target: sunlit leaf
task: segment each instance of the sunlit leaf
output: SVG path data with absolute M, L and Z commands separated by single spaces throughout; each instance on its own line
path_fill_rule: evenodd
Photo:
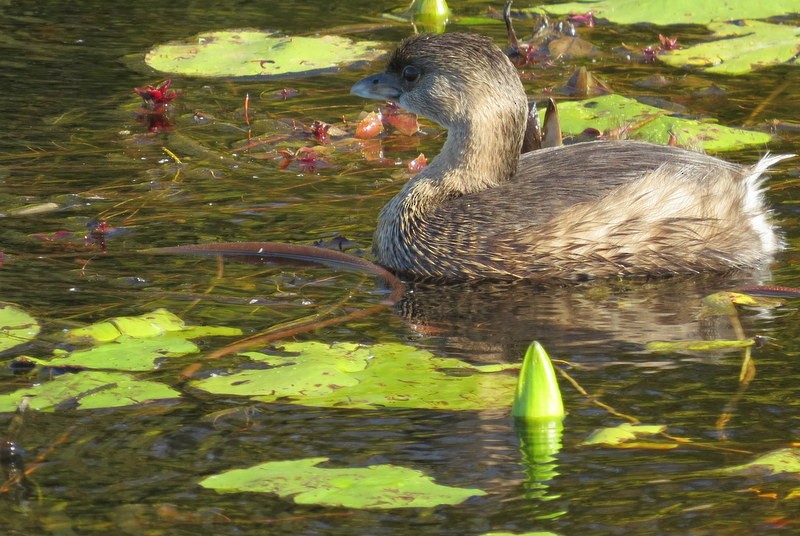
M 695 24 L 707 25 L 712 34 L 709 41 L 689 46 L 681 42 L 681 48 L 656 55 L 659 60 L 676 67 L 693 67 L 716 73 L 733 74 L 746 73 L 761 67 L 789 62 L 798 53 L 798 38 L 800 30 L 797 26 L 774 24 L 752 20 L 797 13 L 800 9 L 796 0 L 766 0 L 755 2 L 748 0 L 733 0 L 722 2 L 697 2 L 693 0 L 675 0 L 666 8 L 661 0 L 588 0 L 535 8 L 521 9 L 520 12 L 544 12 L 555 15 L 564 15 L 591 11 L 595 18 L 622 24 L 648 23 L 658 25 Z
M 270 355 L 253 352 L 244 354 L 254 361 L 271 365 L 268 369 L 245 369 L 226 375 L 219 375 L 192 382 L 192 386 L 210 393 L 249 396 L 260 401 L 273 401 L 284 398 L 293 403 L 311 406 L 360 408 L 395 407 L 461 410 L 507 407 L 511 404 L 516 377 L 503 373 L 488 373 L 457 359 L 436 357 L 429 352 L 400 344 L 383 344 L 368 346 L 346 343 L 330 345 L 314 342 L 285 343 L 280 349 L 290 355 Z
M 699 146 L 708 151 L 717 151 L 730 150 L 752 145 L 762 146 L 770 141 L 771 137 L 766 133 L 739 129 L 723 126 L 709 121 L 705 122 L 679 117 L 666 110 L 642 104 L 635 100 L 615 94 L 611 94 L 580 101 L 562 102 L 558 105 L 560 123 L 562 131 L 569 135 L 577 135 L 590 128 L 605 132 L 624 127 L 630 127 L 626 137 L 666 145 L 673 134 L 679 145 L 693 147 Z
M 716 21 L 720 22 L 744 19 L 760 19 L 798 12 L 797 0 L 732 0 L 708 2 L 699 2 L 695 0 L 671 0 L 667 5 L 661 0 L 584 0 L 582 1 L 551 5 L 519 11 L 535 11 L 561 15 L 592 11 L 596 19 L 603 19 L 620 24 L 648 23 L 658 25 L 695 24 L 706 24 Z
M 763 455 L 748 463 L 723 469 L 723 472 L 750 474 L 750 473 L 775 475 L 784 473 L 795 474 L 800 474 L 800 449 L 796 448 L 783 448 Z
M 411 136 L 420 131 L 420 129 L 416 114 L 403 111 L 392 105 L 387 105 L 380 108 L 382 119 L 384 123 L 390 125 L 401 134 L 407 136 Z
M 646 350 L 654 352 L 669 352 L 692 351 L 710 351 L 745 348 L 755 345 L 756 341 L 751 338 L 741 340 L 693 340 L 671 341 L 654 341 L 648 342 L 645 346 Z
M 375 112 L 369 112 L 359 123 L 355 132 L 355 137 L 358 139 L 370 139 L 376 137 L 382 133 L 384 129 L 382 120 L 381 120 L 380 115 Z
M 197 345 L 178 334 L 165 334 L 161 336 L 141 339 L 123 336 L 110 343 L 106 343 L 87 349 L 74 351 L 51 359 L 41 359 L 27 356 L 23 359 L 41 366 L 56 367 L 75 367 L 93 369 L 136 371 L 145 371 L 158 368 L 163 360 L 199 352 Z
M 371 41 L 356 41 L 337 35 L 303 36 L 284 36 L 271 32 L 251 30 L 227 30 L 200 34 L 184 41 L 168 43 L 154 47 L 145 57 L 145 62 L 151 67 L 162 72 L 201 77 L 270 77 L 286 75 L 314 74 L 357 62 L 374 60 L 384 53 L 382 44 Z
M 88 338 L 98 342 L 106 342 L 113 341 L 120 337 L 125 336 L 132 338 L 146 338 L 158 336 L 170 332 L 182 332 L 182 338 L 195 338 L 207 336 L 232 336 L 241 335 L 241 330 L 237 328 L 216 327 L 208 326 L 193 326 L 187 327 L 182 319 L 165 309 L 158 309 L 138 316 L 122 317 L 115 317 L 83 327 L 70 330 L 66 335 L 68 339 L 77 339 Z
M 241 330 L 237 328 L 206 326 L 186 326 L 180 318 L 165 309 L 158 309 L 140 316 L 130 317 L 116 317 L 87 326 L 70 330 L 67 334 L 67 338 L 74 341 L 89 340 L 95 343 L 94 347 L 67 352 L 57 351 L 55 357 L 48 359 L 26 356 L 19 359 L 42 366 L 135 371 L 144 371 L 158 368 L 164 359 L 175 358 L 198 352 L 199 347 L 188 339 L 212 336 L 232 336 L 241 335 Z
M 734 23 L 711 23 L 708 28 L 714 33 L 713 40 L 674 50 L 658 56 L 659 60 L 674 67 L 687 67 L 700 68 L 710 73 L 731 74 L 748 73 L 757 68 L 789 62 L 798 52 L 800 37 L 800 26 L 773 24 L 751 20 Z
M 665 431 L 666 427 L 662 425 L 636 425 L 628 423 L 624 423 L 615 427 L 599 429 L 591 433 L 581 444 L 584 445 L 620 445 L 624 443 L 637 440 L 642 436 L 648 436 L 658 434 Z
M 29 314 L 14 304 L 0 302 L 0 353 L 14 347 L 28 342 L 36 337 L 40 330 L 38 322 Z
M 0 412 L 14 412 L 23 397 L 30 396 L 30 409 L 45 411 L 52 411 L 58 408 L 71 409 L 75 408 L 84 409 L 111 408 L 142 404 L 146 402 L 179 398 L 180 394 L 173 389 L 161 383 L 144 380 L 128 374 L 112 372 L 85 371 L 80 373 L 60 375 L 51 380 L 7 394 L 0 395 Z
M 431 507 L 443 504 L 459 504 L 470 497 L 486 495 L 483 490 L 457 488 L 438 485 L 431 478 L 416 470 L 390 465 L 377 465 L 361 468 L 321 468 L 316 466 L 329 459 L 320 457 L 297 460 L 269 462 L 244 469 L 233 470 L 206 478 L 199 482 L 201 486 L 223 492 L 250 492 L 275 493 L 283 497 L 292 497 L 297 504 L 314 504 L 355 508 L 386 509 L 412 507 Z

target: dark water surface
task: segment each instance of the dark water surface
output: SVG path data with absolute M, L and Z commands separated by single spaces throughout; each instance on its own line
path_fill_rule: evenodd
M 413 288 L 395 309 L 304 335 L 303 339 L 368 343 L 398 341 L 477 363 L 517 362 L 530 340 L 539 339 L 554 356 L 571 362 L 570 372 L 584 388 L 618 410 L 705 445 L 674 450 L 583 448 L 577 445 L 594 429 L 623 423 L 565 384 L 562 388 L 568 410 L 562 449 L 544 486 L 542 468 L 526 465 L 508 410 L 477 412 L 319 409 L 189 393 L 177 403 L 96 412 L 67 409 L 29 416 L 20 440 L 30 462 L 53 446 L 31 478 L 36 491 L 24 501 L 0 495 L 0 530 L 5 534 L 475 534 L 548 530 L 562 534 L 752 534 L 799 531 L 800 500 L 785 497 L 800 486 L 796 475 L 767 478 L 723 476 L 713 470 L 742 463 L 798 440 L 800 423 L 797 301 L 776 308 L 739 311 L 744 334 L 767 336 L 772 344 L 754 351 L 758 374 L 747 389 L 738 389 L 739 352 L 656 355 L 641 350 L 647 341 L 736 337 L 728 317 L 701 318 L 700 299 L 710 293 L 753 281 L 744 277 L 681 279 L 652 283 L 598 283 L 571 288 L 540 289 L 525 284 Z M 313 172 L 279 169 L 276 150 L 314 144 L 292 132 L 292 124 L 352 120 L 373 105 L 348 95 L 349 88 L 367 69 L 301 79 L 257 83 L 175 78 L 174 132 L 150 137 L 134 118 L 140 102 L 131 88 L 163 80 L 135 58 L 156 43 L 214 29 L 253 27 L 308 33 L 340 25 L 381 22 L 376 15 L 399 6 L 388 2 L 310 0 L 303 2 L 197 2 L 178 0 L 170 2 L 0 2 L 0 215 L 25 204 L 56 202 L 60 209 L 40 214 L 0 218 L 0 300 L 18 303 L 44 324 L 37 342 L 3 357 L 50 354 L 61 330 L 112 316 L 139 314 L 163 306 L 192 323 L 237 326 L 251 333 L 347 301 L 347 308 L 366 308 L 385 296 L 370 278 L 322 267 L 228 264 L 219 279 L 215 260 L 192 257 L 156 257 L 133 252 L 144 247 L 240 240 L 308 243 L 344 235 L 368 249 L 378 209 L 400 188 L 404 163 L 423 152 L 432 157 L 444 138 L 434 125 L 420 139 L 389 135 L 382 148 L 389 163 L 366 159 L 359 146 L 343 142 L 324 158 L 332 165 Z M 342 467 L 390 463 L 419 469 L 444 485 L 481 488 L 489 493 L 456 506 L 366 511 L 298 505 L 270 494 L 215 494 L 196 485 L 203 476 L 256 463 L 321 456 Z M 661 98 L 729 125 L 763 127 L 773 119 L 796 120 L 800 104 L 798 69 L 782 67 L 743 77 L 706 77 L 609 56 L 592 66 L 622 94 Z M 779 165 L 770 195 L 790 245 L 763 282 L 800 287 L 800 273 L 795 266 L 798 225 L 796 161 Z M 656 41 L 657 29 L 602 26 L 584 34 L 607 52 L 623 42 L 640 48 Z M 530 71 L 537 77 L 526 82 L 531 95 L 563 85 L 578 61 Z M 735 161 L 752 162 L 765 152 L 800 152 L 797 131 L 779 131 L 772 145 L 725 155 Z M 108 237 L 106 256 L 83 249 L 87 221 L 103 218 L 121 231 Z M 241 106 L 250 93 L 254 138 L 282 137 L 248 152 L 236 150 L 248 141 Z M 41 380 L 2 369 L 0 391 L 9 392 Z M 409 32 L 407 27 L 375 28 L 358 36 L 393 43 Z M 195 355 L 150 376 L 177 385 L 180 368 L 198 359 Z M 489 2 L 452 2 L 459 13 L 481 14 Z M 640 83 L 656 73 L 670 78 L 673 84 L 655 90 Z M 475 28 L 504 42 L 502 24 Z M 287 87 L 301 92 L 286 102 L 274 94 Z M 698 29 L 677 28 L 668 34 L 687 39 Z M 774 88 L 786 88 L 752 114 Z M 716 424 L 726 412 L 730 418 L 722 430 Z M 195 122 L 195 112 L 213 120 Z M 222 343 L 210 339 L 203 351 Z

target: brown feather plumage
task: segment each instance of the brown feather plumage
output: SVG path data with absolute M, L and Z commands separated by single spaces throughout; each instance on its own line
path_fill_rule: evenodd
M 364 79 L 353 87 L 354 94 L 393 100 L 411 111 L 429 117 L 448 129 L 448 139 L 439 155 L 381 210 L 372 249 L 379 263 L 395 271 L 415 277 L 450 280 L 486 278 L 576 279 L 632 275 L 663 275 L 756 267 L 768 261 L 780 247 L 761 190 L 762 174 L 771 165 L 789 155 L 769 157 L 748 168 L 684 149 L 637 142 L 593 142 L 533 151 L 520 156 L 528 110 L 525 93 L 514 67 L 488 38 L 469 34 L 417 35 L 403 41 L 390 59 L 385 73 Z

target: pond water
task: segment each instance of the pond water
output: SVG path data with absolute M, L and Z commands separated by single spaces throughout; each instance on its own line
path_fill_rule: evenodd
M 789 245 L 768 274 L 728 277 L 679 278 L 656 282 L 600 282 L 565 288 L 541 288 L 530 285 L 412 286 L 396 306 L 299 335 L 295 339 L 369 344 L 397 342 L 475 364 L 517 363 L 531 340 L 540 340 L 584 390 L 621 413 L 647 424 L 666 425 L 671 436 L 693 440 L 674 449 L 580 447 L 592 430 L 628 422 L 562 382 L 567 417 L 560 451 L 546 464 L 525 454 L 507 407 L 475 411 L 406 408 L 362 409 L 308 407 L 283 401 L 254 402 L 245 397 L 209 395 L 186 386 L 179 377 L 184 367 L 201 362 L 200 377 L 242 367 L 241 356 L 205 363 L 202 358 L 230 340 L 200 339 L 201 353 L 167 361 L 139 378 L 167 383 L 182 392 L 179 400 L 92 411 L 62 405 L 51 412 L 29 412 L 14 439 L 24 451 L 33 491 L 0 496 L 0 526 L 5 534 L 459 534 L 546 531 L 562 534 L 754 534 L 798 529 L 798 474 L 764 477 L 719 472 L 798 441 L 800 422 L 797 300 L 776 307 L 740 308 L 736 317 L 704 315 L 701 300 L 708 294 L 755 283 L 800 287 L 800 274 L 794 262 L 798 237 L 797 162 L 777 165 L 769 195 Z M 0 1 L 0 81 L 0 215 L 0 300 L 19 304 L 43 325 L 37 340 L 3 354 L 0 390 L 3 394 L 50 379 L 44 373 L 17 370 L 10 363 L 21 354 L 43 358 L 64 345 L 62 331 L 114 316 L 143 314 L 162 306 L 191 324 L 238 327 L 250 335 L 293 320 L 330 317 L 374 306 L 387 296 L 379 280 L 329 267 L 270 263 L 219 263 L 212 258 L 137 254 L 143 248 L 227 241 L 271 241 L 309 244 L 343 235 L 367 251 L 378 210 L 403 185 L 405 164 L 422 152 L 432 158 L 445 137 L 437 126 L 424 122 L 425 136 L 388 135 L 378 149 L 343 140 L 322 156 L 327 165 L 314 170 L 280 169 L 280 151 L 315 144 L 299 125 L 351 122 L 375 107 L 347 93 L 369 67 L 308 78 L 252 82 L 174 77 L 173 131 L 151 136 L 135 117 L 141 101 L 131 90 L 166 78 L 143 67 L 141 56 L 155 44 L 209 30 L 249 27 L 308 33 L 351 24 L 370 26 L 356 36 L 394 43 L 411 31 L 408 26 L 386 24 L 378 15 L 399 6 L 385 1 L 215 2 L 176 1 L 159 3 Z M 741 77 L 703 75 L 632 61 L 612 51 L 622 43 L 640 48 L 657 42 L 658 28 L 603 25 L 582 34 L 608 53 L 595 61 L 573 60 L 528 69 L 525 84 L 532 98 L 563 85 L 577 65 L 588 64 L 621 94 L 682 105 L 685 114 L 710 116 L 727 125 L 766 128 L 773 120 L 794 121 L 800 108 L 800 77 L 796 67 L 777 67 Z M 486 491 L 460 504 L 425 508 L 361 509 L 300 504 L 271 493 L 218 493 L 197 485 L 205 476 L 260 463 L 324 456 L 331 468 L 392 464 L 419 470 L 443 485 Z M 653 340 L 734 339 L 740 327 L 746 337 L 766 336 L 768 344 L 752 351 L 756 377 L 740 385 L 741 351 L 650 353 L 643 346 Z M 725 154 L 731 160 L 750 163 L 764 153 L 800 152 L 798 129 L 779 128 L 770 145 Z M 95 219 L 109 224 L 104 254 L 84 243 L 88 224 Z M 451 2 L 458 14 L 479 15 L 497 3 Z M 504 43 L 503 25 L 449 26 L 485 33 Z M 17 207 L 54 203 L 55 210 L 10 216 Z M 689 41 L 704 30 L 678 26 L 664 32 Z M 642 83 L 657 74 L 672 82 L 658 88 Z M 251 126 L 244 124 L 243 102 L 250 95 Z M 279 93 L 287 87 L 299 93 L 286 101 Z M 655 438 L 660 446 L 675 446 L 675 441 Z

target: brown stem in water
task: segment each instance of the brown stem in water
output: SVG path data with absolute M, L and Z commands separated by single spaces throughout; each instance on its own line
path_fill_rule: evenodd
M 308 320 L 268 329 L 260 333 L 240 340 L 224 347 L 208 355 L 205 359 L 216 359 L 256 345 L 262 345 L 270 341 L 296 335 L 329 326 L 372 315 L 398 301 L 405 291 L 404 283 L 390 272 L 382 267 L 364 259 L 336 251 L 310 246 L 282 243 L 260 242 L 234 242 L 230 243 L 203 244 L 149 249 L 142 253 L 181 255 L 191 254 L 294 259 L 294 260 L 333 264 L 376 276 L 386 281 L 391 291 L 385 300 L 376 305 L 338 317 L 321 320 L 316 316 Z M 187 378 L 193 375 L 203 364 L 196 363 L 185 368 L 181 377 Z
M 786 90 L 790 83 L 788 80 L 779 85 L 764 99 L 754 108 L 743 124 L 745 126 L 750 126 L 754 124 L 758 116 L 765 110 L 768 105 L 772 104 L 781 93 Z

